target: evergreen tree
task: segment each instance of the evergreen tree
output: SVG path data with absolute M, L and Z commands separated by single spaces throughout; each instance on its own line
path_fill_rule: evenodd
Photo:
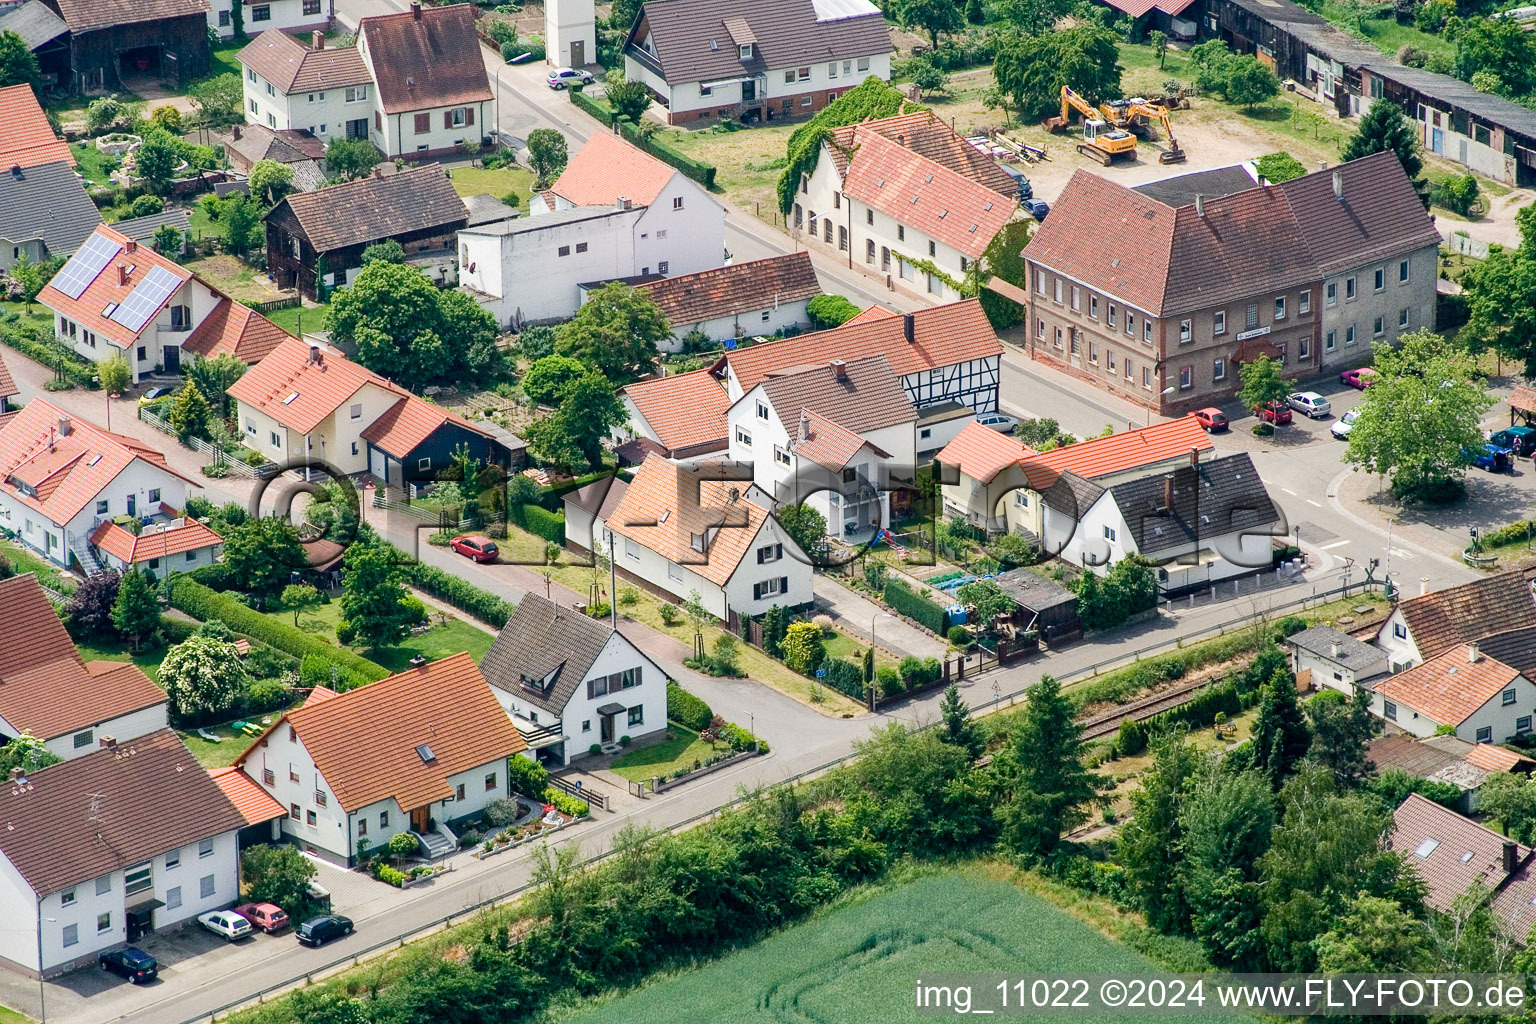
M 986 19 L 983 0 L 966 0 L 965 11 L 966 22 L 973 25 L 981 25 L 985 23 Z
M 1423 163 L 1419 138 L 1416 130 L 1398 106 L 1392 103 L 1373 103 L 1365 116 L 1361 118 L 1357 134 L 1351 138 L 1343 149 L 1342 156 L 1345 161 L 1351 161 L 1377 152 L 1390 151 L 1396 155 L 1427 209 L 1429 193 L 1428 183 L 1421 177 Z
M 1179 817 L 1189 783 L 1201 766 L 1201 757 L 1186 741 L 1183 731 L 1171 731 L 1158 736 L 1153 742 L 1154 762 L 1141 776 L 1141 788 L 1133 793 L 1131 819 L 1121 828 L 1118 853 L 1127 873 L 1130 889 L 1135 894 L 1151 926 L 1159 931 L 1177 933 L 1188 928 L 1189 910 L 1178 875 L 1183 829 Z
M 1375 771 L 1367 756 L 1366 747 L 1373 733 L 1369 691 L 1357 687 L 1351 699 L 1334 690 L 1326 690 L 1309 701 L 1306 708 L 1313 735 L 1310 756 L 1333 771 L 1335 781 L 1341 788 L 1350 789 L 1357 787 Z
M 1098 800 L 1105 781 L 1087 769 L 1082 760 L 1082 728 L 1075 720 L 1073 709 L 1054 678 L 1046 674 L 1029 692 L 1023 715 L 1011 743 L 996 762 L 998 778 L 1009 795 L 998 809 L 1004 846 L 1029 857 L 1049 854 L 1059 844 L 1062 833 L 1086 820 L 1086 806 Z
M 1278 672 L 1261 690 L 1260 712 L 1253 731 L 1254 766 L 1270 780 L 1272 788 L 1278 792 L 1298 761 L 1306 754 L 1312 741 L 1305 718 L 1298 703 L 1294 684 L 1289 672 Z
M 203 438 L 207 436 L 211 411 L 208 403 L 195 382 L 188 380 L 177 393 L 172 402 L 167 419 L 182 441 L 192 438 Z
M 1178 814 L 1178 826 L 1184 833 L 1178 867 L 1179 884 L 1192 911 L 1191 928 L 1215 964 L 1250 969 L 1262 964 L 1263 940 L 1259 932 L 1261 899 L 1258 884 L 1257 861 L 1268 849 L 1276 815 L 1274 796 L 1264 775 L 1250 771 L 1231 773 L 1212 761 L 1193 779 Z
M 960 695 L 957 683 L 951 682 L 945 691 L 939 709 L 944 727 L 939 736 L 944 742 L 966 749 L 972 759 L 977 758 L 985 747 L 969 718 L 969 707 Z
M 144 638 L 154 633 L 160 626 L 160 609 L 148 578 L 138 571 L 130 571 L 123 576 L 111 612 L 112 622 L 119 633 L 129 638 L 132 648 L 136 651 Z

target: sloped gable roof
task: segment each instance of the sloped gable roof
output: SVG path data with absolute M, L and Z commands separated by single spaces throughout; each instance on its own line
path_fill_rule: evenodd
M 1015 196 L 1018 187 L 1012 176 L 989 155 L 979 151 L 932 110 L 922 110 L 833 129 L 826 143 L 840 175 L 846 173 L 855 144 L 855 134 L 878 134 L 919 155 L 1005 196 Z
M 202 523 L 194 519 L 184 519 L 164 530 L 147 530 L 137 535 L 113 522 L 103 522 L 90 536 L 90 544 L 131 566 L 151 560 L 203 549 L 223 543 L 222 537 Z
M 89 197 L 70 162 L 56 161 L 27 168 L 8 169 L 0 165 L 0 237 L 17 244 L 40 239 L 50 254 L 64 255 L 74 253 L 102 222 L 101 214 Z
M 1242 533 L 1261 533 L 1274 524 L 1279 516 L 1248 453 L 1243 452 L 1114 485 L 1108 490 L 1124 518 L 1140 553 L 1151 557 L 1192 543 L 1199 539 Z M 1172 504 L 1164 504 L 1170 488 L 1172 493 Z
M 120 348 L 133 347 L 144 332 L 155 330 L 155 318 L 177 293 L 165 294 L 142 327 L 136 331 L 109 316 L 107 311 L 121 305 L 147 278 L 152 270 L 160 270 L 184 284 L 195 277 L 191 271 L 160 255 L 149 246 L 141 245 L 106 224 L 100 224 L 89 234 L 119 247 L 115 253 L 88 282 L 76 298 L 59 291 L 55 284 L 68 279 L 83 254 L 77 253 L 39 293 L 38 302 L 60 313 Z
M 1429 660 L 1377 682 L 1372 688 L 1388 699 L 1409 708 L 1442 725 L 1459 725 L 1521 676 L 1519 670 L 1482 654 L 1473 662 L 1469 646 L 1459 645 Z
M 640 286 L 660 307 L 675 331 L 684 326 L 807 300 L 822 293 L 809 252 L 800 251 L 665 279 Z
M 1450 911 L 1455 901 L 1475 884 L 1492 891 L 1503 885 L 1510 875 L 1503 865 L 1505 837 L 1417 794 L 1410 794 L 1394 812 L 1394 828 L 1387 841 L 1389 848 L 1405 857 L 1407 863 L 1414 867 L 1427 888 L 1426 903 L 1443 912 Z M 1516 863 L 1523 863 L 1531 854 L 1530 848 L 1516 844 Z
M 1468 583 L 1400 601 L 1396 610 L 1403 618 L 1421 658 L 1429 660 L 1464 642 L 1507 631 L 1536 629 L 1536 602 L 1533 598 L 1531 584 L 1520 570 L 1512 570 L 1472 581 Z
M 361 366 L 333 352 L 318 350 L 318 359 L 312 358 L 311 346 L 297 339 L 290 339 L 281 342 L 228 389 L 227 393 L 239 401 L 251 406 L 299 433 L 308 434 L 367 384 L 390 390 L 395 386 Z
M 522 598 L 483 659 L 481 667 L 491 685 L 512 692 L 557 715 L 562 712 L 616 631 L 604 620 L 594 619 L 530 592 Z M 521 684 L 526 679 L 538 687 L 537 692 Z
M 650 206 L 678 171 L 613 134 L 599 131 L 592 135 L 572 157 L 548 191 L 576 206 L 615 206 L 621 196 L 640 206 Z
M 181 345 L 186 352 L 209 358 L 228 353 L 249 365 L 259 362 L 282 342 L 298 339 L 260 313 L 227 297 L 221 297 L 215 307 Z
M 353 245 L 371 243 L 426 229 L 460 227 L 467 223 L 467 210 L 441 165 L 430 162 L 401 172 L 340 183 L 317 190 L 289 195 L 266 215 L 270 218 L 287 208 L 316 251 L 323 253 Z
M 397 458 L 405 458 L 445 424 L 452 424 L 470 432 L 490 437 L 490 433 L 468 420 L 442 407 L 426 401 L 412 394 L 405 394 L 378 418 L 361 432 L 362 438 Z
M 1432 218 L 1428 215 L 1394 152 L 1380 152 L 1338 165 L 1334 170 L 1305 175 L 1276 186 L 1287 198 L 1292 211 L 1326 275 L 1363 263 L 1418 247 L 1437 246 L 1441 240 Z M 1334 174 L 1338 175 L 1342 197 L 1334 194 Z
M 658 553 L 674 564 L 685 565 L 710 582 L 723 586 L 735 573 L 769 516 L 763 508 L 743 496 L 751 480 L 722 480 L 719 467 L 678 465 L 652 455 L 642 463 L 606 524 L 613 532 Z M 703 553 L 693 546 L 694 537 L 709 536 Z
M 627 385 L 621 391 L 632 403 L 654 432 L 657 440 L 671 452 L 698 446 L 718 444 L 719 449 L 726 447 L 728 436 L 727 414 L 731 404 L 727 390 L 705 368 L 654 380 Z
M 1034 453 L 1026 445 L 996 431 L 973 421 L 965 426 L 956 437 L 935 456 L 936 461 L 957 468 L 960 473 L 982 483 L 989 483 L 1005 468 L 1018 462 L 1026 455 Z
M 207 770 L 209 775 L 248 825 L 262 824 L 286 815 L 288 810 L 251 778 L 240 767 L 232 766 Z
M 19 390 L 2 358 L 0 358 L 0 398 L 7 398 L 19 394 Z
M 209 7 L 208 0 L 54 0 L 60 14 L 72 32 L 76 33 L 196 15 L 206 17 Z
M 54 162 L 64 162 L 73 167 L 76 162 L 67 143 L 56 135 L 30 86 L 19 84 L 0 89 L 0 170 L 8 170 L 11 166 L 31 167 Z
M 843 362 L 841 369 L 825 364 L 766 377 L 759 385 L 794 442 L 798 437 L 800 413 L 807 410 L 855 434 L 914 421 L 917 413 L 883 354 Z
M 310 48 L 288 33 L 278 29 L 267 29 L 252 40 L 237 54 L 237 60 L 286 95 L 370 83 L 372 78 L 359 50 L 354 46 Z M 247 138 L 260 139 L 264 133 L 254 130 Z M 251 130 L 262 127 L 241 125 L 242 129 Z M 268 129 L 271 139 L 277 136 Z
M 474 25 L 474 5 L 462 3 L 444 7 L 422 7 L 400 13 L 361 18 L 358 30 L 365 40 L 384 113 L 393 114 L 486 101 L 493 98 Z
M 1153 464 L 1188 454 L 1193 450 L 1204 452 L 1212 450 L 1212 441 L 1191 414 L 1168 421 L 1039 453 L 1027 454 L 1022 463 L 1029 479 L 1039 490 L 1048 487 L 1058 473 L 1071 472 L 1090 480 Z

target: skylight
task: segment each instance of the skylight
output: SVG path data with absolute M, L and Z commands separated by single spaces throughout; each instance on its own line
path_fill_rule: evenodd
M 429 764 L 435 761 L 435 755 L 430 746 L 424 743 L 415 747 L 416 752 L 423 762 Z
M 299 396 L 299 392 L 292 392 L 283 399 L 281 403 L 286 406 L 295 401 Z
M 101 315 L 106 318 L 110 318 L 112 314 L 118 307 L 118 303 L 114 301 L 115 302 L 109 302 L 103 309 Z
M 1473 851 L 1469 850 L 1463 854 L 1459 861 L 1464 864 L 1470 862 L 1474 855 Z
M 1435 850 L 1439 844 L 1439 840 L 1432 838 L 1426 838 L 1415 850 L 1415 856 L 1421 859 L 1427 859 Z
M 87 461 L 86 463 L 87 467 L 96 465 L 102 458 L 102 455 L 98 453 L 93 453 Z

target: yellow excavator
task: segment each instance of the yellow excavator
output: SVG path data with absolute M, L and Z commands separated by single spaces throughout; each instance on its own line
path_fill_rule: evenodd
M 1070 112 L 1075 108 L 1082 116 L 1082 140 L 1077 147 L 1078 152 L 1106 166 L 1121 158 L 1135 159 L 1136 139 L 1130 132 L 1105 120 L 1101 111 L 1095 108 L 1065 84 L 1061 89 L 1061 117 L 1047 122 L 1048 128 L 1065 130 L 1070 125 Z
M 1161 126 L 1167 141 L 1167 149 L 1159 153 L 1159 161 L 1164 164 L 1181 163 L 1186 160 L 1186 155 L 1176 140 L 1166 108 L 1161 105 L 1138 97 L 1102 103 L 1098 109 L 1102 117 L 1109 125 L 1146 137 L 1151 137 L 1150 124 L 1157 121 Z

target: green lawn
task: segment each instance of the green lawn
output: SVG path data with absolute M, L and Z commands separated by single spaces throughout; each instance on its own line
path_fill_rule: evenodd
M 671 773 L 698 762 L 704 762 L 721 750 L 699 740 L 697 733 L 675 723 L 668 722 L 668 740 L 623 755 L 610 766 L 611 770 L 631 781 L 640 782 Z
M 300 335 L 304 331 L 314 331 L 323 329 L 324 316 L 328 308 L 328 303 L 311 306 L 301 306 L 278 310 L 265 314 L 271 321 L 294 335 Z
M 435 660 L 467 650 L 477 661 L 482 658 L 494 640 L 493 634 L 462 619 L 450 617 L 445 623 L 436 625 L 422 634 L 409 636 L 397 646 L 379 651 L 363 652 L 366 656 L 392 673 L 402 672 L 410 666 L 411 659 L 418 655 Z M 341 603 L 337 600 L 301 611 L 298 617 L 299 629 L 329 643 L 335 644 L 336 627 L 341 617 Z M 294 619 L 292 611 L 266 613 L 271 617 L 292 627 Z M 433 623 L 439 622 L 439 613 L 429 608 Z
M 1448 57 L 1454 56 L 1455 45 L 1447 35 L 1426 33 L 1411 24 L 1401 25 L 1397 23 L 1389 6 L 1374 16 L 1358 20 L 1353 10 L 1336 0 L 1325 0 L 1320 12 L 1322 16 L 1336 27 L 1348 34 L 1371 43 L 1385 54 L 1395 55 L 1402 46 L 1409 45 Z
M 34 1019 L 29 1017 L 22 1013 L 8 1007 L 0 1006 L 0 1024 L 32 1024 Z
M 0 301 L 0 313 L 13 313 L 24 321 L 31 322 L 46 328 L 52 328 L 52 314 L 44 307 L 34 302 L 31 307 L 32 313 L 26 312 L 26 304 L 21 301 Z
M 178 734 L 195 758 L 205 768 L 225 767 L 232 763 L 252 742 L 253 737 L 238 732 L 229 726 L 208 727 L 205 731 L 222 738 L 218 743 L 211 742 L 200 736 L 196 730 L 186 731 L 178 730 Z M 275 713 L 261 717 L 276 717 Z
M 511 191 L 518 195 L 517 208 L 525 214 L 531 197 L 534 177 L 531 171 L 518 166 L 490 169 L 462 166 L 450 168 L 450 175 L 456 191 L 462 197 L 486 192 L 500 199 Z
M 87 185 L 96 184 L 108 184 L 109 165 L 115 167 L 120 161 L 101 152 L 91 143 L 76 142 L 70 147 Z
M 73 579 L 62 575 L 56 568 L 29 549 L 16 542 L 6 540 L 0 542 L 0 554 L 9 561 L 16 574 L 35 573 L 41 583 L 61 593 L 68 594 L 73 592 L 76 585 Z
M 629 1024 L 668 1024 L 680 1020 L 706 1020 L 714 1024 L 747 1024 L 759 1021 L 835 1021 L 839 1024 L 894 1024 L 935 1019 L 918 1013 L 914 1005 L 914 979 L 936 974 L 980 972 L 1144 974 L 1162 969 L 1157 964 L 1039 898 L 997 878 L 985 866 L 973 865 L 937 873 L 846 901 L 760 943 L 701 968 L 662 978 L 624 996 L 599 1000 L 567 1018 L 580 1024 L 622 1020 Z M 1108 1024 L 1125 1016 L 1082 1010 L 1071 1018 L 1080 1024 Z M 1166 1021 L 1195 1021 L 1193 1014 L 1162 1017 Z M 1199 1018 L 1214 1021 L 1238 1021 L 1236 1015 Z M 996 1005 L 982 1003 L 978 991 L 975 1009 Z M 995 995 L 989 982 L 983 992 Z
M 126 644 L 116 641 L 101 639 L 91 643 L 76 643 L 82 659 L 89 661 L 97 660 L 106 661 L 133 662 L 153 680 L 157 681 L 160 664 L 168 649 L 164 646 L 147 646 L 137 652 L 132 652 Z
M 869 645 L 841 632 L 837 632 L 830 638 L 824 638 L 823 645 L 826 656 L 836 658 L 844 658 L 862 667 L 864 652 Z M 896 668 L 898 663 L 883 651 L 876 649 L 876 668 L 885 666 Z

